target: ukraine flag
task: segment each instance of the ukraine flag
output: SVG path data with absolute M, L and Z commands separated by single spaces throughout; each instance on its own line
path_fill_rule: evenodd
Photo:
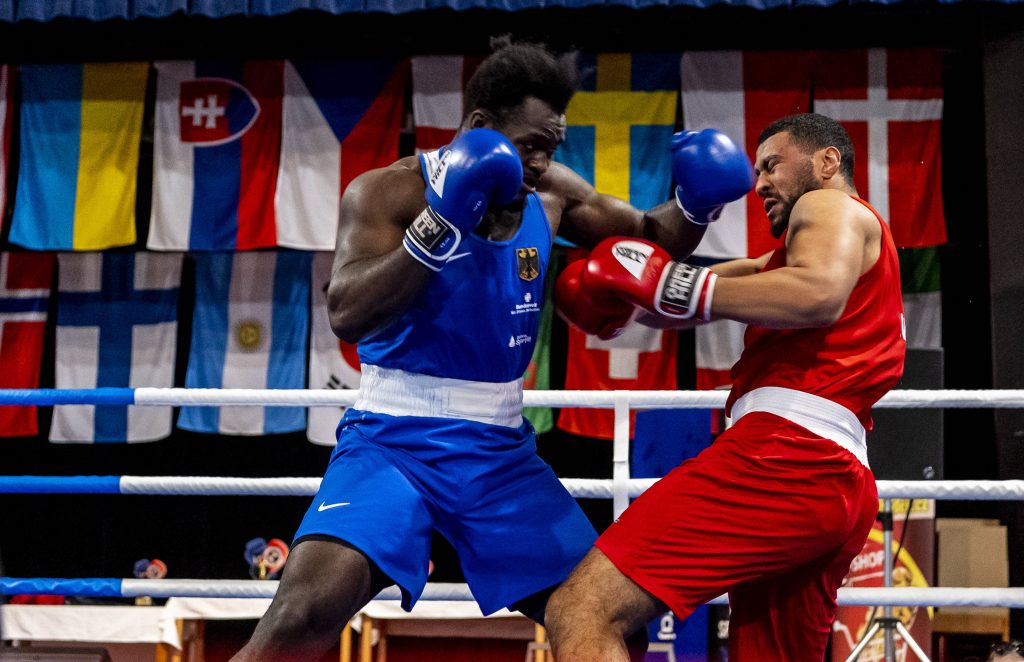
M 20 152 L 14 215 L 9 240 L 26 248 L 38 250 L 98 250 L 136 243 L 135 220 L 136 185 L 148 63 L 85 64 L 35 65 L 21 67 Z

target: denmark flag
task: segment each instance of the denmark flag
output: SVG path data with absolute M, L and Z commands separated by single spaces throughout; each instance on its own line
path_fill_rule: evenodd
M 941 52 L 933 49 L 860 49 L 819 54 L 814 69 L 814 111 L 839 120 L 849 132 L 855 151 L 855 184 L 861 196 L 869 201 L 889 224 L 897 247 L 916 247 L 938 245 L 946 242 L 941 185 L 941 121 L 943 105 Z

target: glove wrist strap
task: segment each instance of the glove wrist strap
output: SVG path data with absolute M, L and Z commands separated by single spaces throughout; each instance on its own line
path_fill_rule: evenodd
M 663 271 L 654 298 L 654 308 L 659 314 L 678 319 L 689 319 L 695 317 L 710 322 L 713 295 L 717 277 L 710 269 L 678 262 L 671 262 Z
M 687 209 L 684 205 L 681 198 L 682 194 L 682 188 L 677 185 L 674 191 L 674 198 L 677 205 L 680 209 L 687 220 L 692 223 L 699 226 L 706 226 L 720 217 L 724 205 L 720 205 L 708 208 L 699 209 L 696 214 Z
M 461 233 L 458 228 L 449 222 L 428 205 L 406 230 L 403 240 L 403 247 L 415 259 L 434 271 L 439 271 L 456 250 L 461 242 Z

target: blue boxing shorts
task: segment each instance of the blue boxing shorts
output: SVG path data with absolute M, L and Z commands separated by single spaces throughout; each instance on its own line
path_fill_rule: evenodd
M 547 464 L 537 456 L 534 429 L 528 421 L 515 428 L 450 418 L 396 416 L 349 409 L 338 426 L 338 442 L 316 496 L 294 537 L 324 535 L 341 539 L 364 553 L 401 588 L 403 609 L 410 610 L 422 593 L 427 578 L 432 529 L 449 539 L 459 556 L 465 579 L 485 616 L 564 580 L 595 542 L 597 532 Z

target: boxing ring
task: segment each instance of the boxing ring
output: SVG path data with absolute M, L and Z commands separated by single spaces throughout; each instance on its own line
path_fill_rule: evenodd
M 525 407 L 580 407 L 613 409 L 615 415 L 611 479 L 561 479 L 573 497 L 611 499 L 615 517 L 658 479 L 631 479 L 629 461 L 629 413 L 631 409 L 722 409 L 728 394 L 723 391 L 525 391 Z M 38 405 L 236 406 L 241 405 L 327 407 L 352 406 L 359 393 L 354 390 L 192 389 L 174 388 L 102 388 L 94 389 L 0 389 L 0 405 Z M 81 494 L 310 497 L 316 493 L 321 478 L 258 478 L 187 476 L 0 476 L 0 494 Z M 84 596 L 122 598 L 144 597 L 161 598 L 271 598 L 279 585 L 276 580 L 135 579 L 131 578 L 30 578 L 0 577 L 0 594 Z M 844 587 L 839 590 L 838 603 L 845 606 L 982 606 L 1024 608 L 1024 587 L 1002 588 L 897 587 Z M 1024 480 L 944 480 L 890 481 L 878 480 L 879 499 L 909 498 L 943 500 L 1024 500 Z M 892 390 L 876 404 L 875 408 L 1024 408 L 1024 390 Z M 465 584 L 427 583 L 421 601 L 472 601 L 472 596 Z M 400 600 L 398 587 L 389 587 L 376 596 L 375 600 Z M 726 603 L 725 595 L 711 603 Z

